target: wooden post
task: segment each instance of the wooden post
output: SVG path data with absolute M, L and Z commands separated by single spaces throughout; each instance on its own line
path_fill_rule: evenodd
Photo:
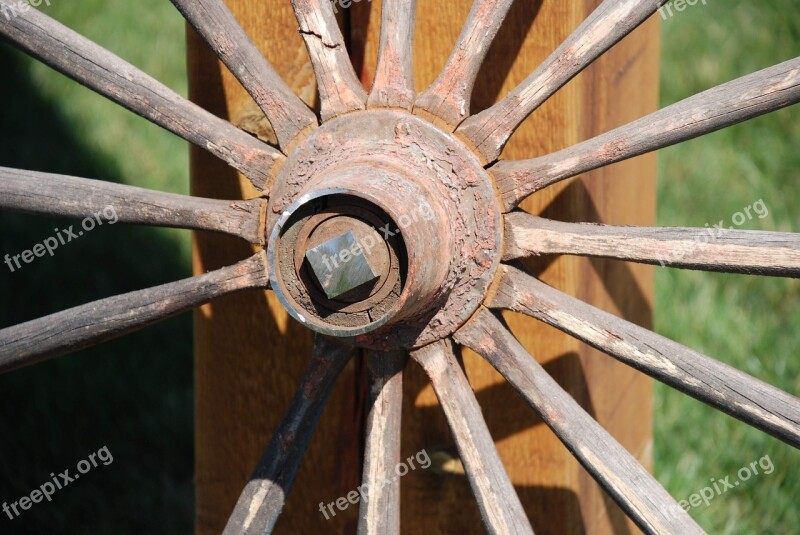
M 273 297 L 254 292 L 220 300 L 196 313 L 197 532 L 220 533 L 248 476 L 287 407 L 307 361 L 311 336 L 287 317 Z M 502 458 L 537 533 L 604 533 L 636 531 L 543 423 L 480 357 L 465 351 L 464 364 Z M 656 18 L 642 26 L 534 113 L 514 137 L 502 157 L 514 159 L 546 154 L 644 115 L 657 107 L 659 30 Z M 611 359 L 538 322 L 508 314 L 508 325 L 548 371 L 645 465 L 651 464 L 651 381 Z M 360 477 L 366 377 L 357 361 L 346 371 L 322 417 L 276 533 L 353 533 L 358 519 L 356 505 L 328 520 L 319 510 L 320 502 L 328 503 L 356 488 Z M 456 450 L 435 396 L 419 367 L 411 362 L 406 376 L 402 451 L 405 458 L 424 449 L 434 458 L 434 468 L 412 471 L 402 480 L 402 533 L 425 534 L 479 532 L 478 510 L 457 462 L 447 462 Z M 588 174 L 538 193 L 522 205 L 527 210 L 565 221 L 599 221 L 623 225 L 653 225 L 655 220 L 655 156 L 648 155 Z M 516 2 L 491 51 L 476 87 L 472 111 L 487 107 L 522 80 L 600 3 L 596 0 L 557 1 Z M 605 309 L 650 327 L 653 287 L 652 268 L 602 260 L 541 257 L 527 266 L 550 284 Z M 314 106 L 315 83 L 289 2 L 229 1 L 246 30 L 293 89 Z M 265 138 L 271 134 L 256 106 L 199 39 L 189 31 L 190 96 L 202 106 Z M 415 60 L 416 89 L 422 90 L 433 81 L 453 48 L 472 0 L 419 0 Z M 342 7 L 358 71 L 368 87 L 374 71 L 380 27 L 380 0 Z M 194 150 L 191 168 L 194 195 L 225 198 L 254 196 L 247 181 L 203 151 Z M 197 234 L 194 269 L 199 273 L 246 258 L 252 250 L 228 238 Z

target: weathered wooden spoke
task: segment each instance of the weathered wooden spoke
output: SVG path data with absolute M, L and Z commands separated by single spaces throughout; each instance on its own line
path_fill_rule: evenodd
M 124 107 L 215 155 L 246 175 L 256 188 L 263 189 L 268 183 L 271 170 L 285 158 L 280 152 L 187 100 L 129 63 L 35 9 L 24 9 L 0 24 L 0 35 L 28 54 Z M 0 0 L 0 5 L 6 10 L 14 9 L 17 3 L 13 0 Z
M 394 471 L 401 461 L 401 425 L 403 390 L 403 371 L 409 358 L 406 352 L 381 353 L 369 351 L 366 356 L 370 385 L 370 401 L 366 429 L 366 439 L 362 480 L 358 531 L 359 535 L 400 535 L 400 479 Z
M 378 62 L 375 77 L 368 100 L 369 107 L 394 107 L 410 109 L 414 102 L 415 97 L 413 63 L 413 48 L 417 0 L 383 0 L 381 10 L 381 29 Z
M 493 40 L 501 26 L 514 0 L 475 0 L 467 20 L 456 45 L 442 72 L 434 83 L 425 91 L 418 96 L 415 107 L 422 110 L 455 128 L 470 112 L 470 104 L 473 88 L 481 66 Z
M 291 0 L 299 26 L 299 30 L 305 41 L 316 77 L 319 89 L 322 119 L 326 120 L 341 114 L 366 108 L 367 95 L 356 74 L 348 54 L 343 36 L 337 22 L 332 3 L 328 0 Z
M 290 316 L 317 332 L 310 361 L 293 401 L 241 494 L 223 533 L 229 534 L 271 533 L 283 508 L 314 429 L 338 377 L 354 354 L 365 354 L 370 386 L 358 529 L 359 535 L 400 534 L 400 481 L 394 472 L 400 461 L 403 373 L 410 355 L 426 371 L 447 420 L 488 533 L 534 533 L 498 453 L 453 345 L 455 341 L 477 350 L 513 386 L 628 516 L 646 533 L 699 533 L 703 532 L 657 481 L 530 356 L 489 309 L 508 309 L 532 316 L 663 382 L 796 447 L 800 447 L 800 399 L 668 339 L 570 297 L 502 262 L 541 254 L 578 255 L 710 271 L 800 277 L 800 238 L 796 234 L 736 230 L 718 225 L 707 228 L 647 228 L 558 222 L 512 210 L 528 195 L 564 179 L 724 128 L 800 101 L 800 57 L 716 87 L 592 139 L 548 155 L 520 161 L 497 161 L 506 142 L 527 117 L 563 86 L 652 15 L 667 0 L 606 0 L 521 84 L 498 103 L 470 118 L 471 94 L 485 57 L 514 0 L 475 0 L 456 45 L 435 83 L 418 96 L 414 86 L 414 47 L 417 0 L 383 0 L 377 69 L 369 96 L 358 78 L 330 0 L 290 0 L 320 89 L 320 120 L 279 76 L 222 0 L 171 0 L 256 102 L 274 129 L 283 153 L 193 104 L 128 63 L 38 11 L 13 0 L 0 0 L 0 10 L 12 12 L 0 24 L 0 36 L 58 71 L 226 161 L 271 197 L 237 201 L 189 197 L 76 177 L 0 167 L 0 209 L 23 213 L 221 232 L 266 249 L 237 264 L 185 280 L 106 299 L 0 330 L 0 374 L 100 343 L 241 290 L 272 288 Z M 32 250 L 43 257 L 47 242 Z
M 469 347 L 485 357 L 524 398 L 607 492 L 645 533 L 703 533 L 703 531 L 641 464 L 608 433 L 565 391 L 557 384 L 491 312 L 482 308 L 455 336 L 457 342 Z
M 721 85 L 689 98 L 607 133 L 554 153 L 529 160 L 499 162 L 490 168 L 497 181 L 506 209 L 510 210 L 528 195 L 549 185 L 582 173 L 706 134 L 800 102 L 800 58 L 796 58 Z
M 538 67 L 530 76 L 498 103 L 464 121 L 458 131 L 472 142 L 485 161 L 492 162 L 498 158 L 505 144 L 522 122 L 536 109 L 569 81 L 620 40 L 636 28 L 658 9 L 667 0 L 605 0 L 576 30 L 573 34 Z
M 565 294 L 512 267 L 503 266 L 503 275 L 495 295 L 489 304 L 492 308 L 504 308 L 529 315 L 563 331 L 658 380 L 772 435 L 795 447 L 800 447 L 800 399 L 707 356 Z
M 267 273 L 266 254 L 262 252 L 238 264 L 184 280 L 97 301 L 11 327 L 0 330 L 0 374 L 107 341 L 192 309 L 216 298 L 246 289 L 265 288 L 270 284 Z
M 353 353 L 352 348 L 338 344 L 318 334 L 315 339 L 310 362 L 294 398 L 282 421 L 242 493 L 224 531 L 224 535 L 245 534 L 262 534 L 271 532 L 281 512 L 314 429 L 336 381 Z
M 492 534 L 532 534 L 533 530 L 512 484 L 505 471 L 488 429 L 482 416 L 480 408 L 467 379 L 457 361 L 450 341 L 441 341 L 411 353 L 412 358 L 422 366 L 429 377 L 447 419 L 479 507 L 486 530 Z
M 541 254 L 558 254 L 603 257 L 656 265 L 713 271 L 800 278 L 800 234 L 758 231 L 734 230 L 720 224 L 707 228 L 664 227 L 660 228 L 630 227 L 559 222 L 519 212 L 505 214 L 506 248 L 502 257 L 506 260 Z
M 259 50 L 243 29 L 223 0 L 170 0 L 237 78 L 259 106 L 273 127 L 280 145 L 285 149 L 296 136 L 304 130 L 317 124 L 317 117 L 290 89 Z
M 59 216 L 74 218 L 89 218 L 104 221 L 220 232 L 241 238 L 257 245 L 263 245 L 262 213 L 266 208 L 266 200 L 228 201 L 209 199 L 159 192 L 135 187 L 76 177 L 0 167 L 0 209 L 36 215 Z

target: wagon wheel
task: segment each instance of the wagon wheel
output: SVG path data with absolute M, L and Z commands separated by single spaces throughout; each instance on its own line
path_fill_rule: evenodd
M 317 333 L 308 369 L 290 407 L 232 513 L 225 533 L 269 533 L 278 518 L 316 421 L 337 378 L 356 347 L 365 348 L 372 387 L 363 480 L 371 498 L 361 504 L 359 533 L 399 533 L 399 483 L 383 481 L 388 468 L 398 464 L 402 373 L 409 356 L 425 369 L 446 415 L 487 530 L 492 533 L 532 533 L 532 529 L 499 458 L 454 348 L 455 342 L 478 351 L 507 379 L 630 518 L 647 533 L 694 533 L 703 531 L 656 480 L 557 384 L 511 335 L 492 310 L 509 309 L 535 317 L 651 376 L 796 447 L 800 446 L 800 400 L 704 355 L 570 297 L 509 264 L 516 259 L 539 254 L 585 255 L 654 264 L 667 257 L 672 267 L 787 277 L 800 275 L 800 238 L 787 233 L 731 231 L 695 246 L 708 229 L 618 227 L 555 222 L 514 210 L 524 197 L 564 179 L 729 126 L 800 101 L 800 57 L 735 80 L 565 150 L 525 161 L 498 160 L 506 140 L 539 105 L 657 10 L 662 3 L 645 0 L 606 0 L 540 67 L 499 103 L 471 117 L 470 92 L 489 46 L 510 7 L 511 0 L 476 0 L 454 51 L 438 79 L 423 94 L 414 94 L 411 68 L 416 1 L 384 0 L 378 70 L 370 94 L 365 93 L 353 70 L 332 7 L 328 0 L 291 0 L 318 82 L 321 106 L 319 118 L 282 82 L 221 0 L 171 0 L 253 97 L 273 126 L 279 149 L 264 143 L 184 99 L 129 64 L 38 11 L 24 10 L 0 25 L 1 35 L 24 51 L 119 104 L 203 148 L 242 172 L 263 195 L 248 201 L 217 201 L 162 193 L 79 178 L 0 167 L 0 207 L 16 212 L 84 218 L 113 205 L 121 222 L 228 233 L 260 247 L 258 253 L 241 263 L 193 278 L 91 303 L 0 331 L 0 371 L 7 372 L 114 338 L 236 291 L 271 288 L 292 316 Z M 0 7 L 12 9 L 15 0 L 0 0 Z

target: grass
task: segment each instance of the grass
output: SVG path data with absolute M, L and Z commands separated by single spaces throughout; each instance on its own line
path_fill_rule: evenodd
M 0 532 L 33 533 L 68 530 L 72 533 L 189 533 L 193 525 L 192 392 L 191 321 L 186 316 L 88 351 L 0 378 L 0 500 L 15 500 L 48 480 L 51 472 L 72 467 L 104 445 L 114 454 L 113 465 L 92 471 L 48 504 L 38 504 L 13 523 L 0 513 Z M 185 143 L 4 46 L 0 50 L 2 114 L 0 118 L 0 165 L 94 177 L 176 193 L 187 193 L 187 151 Z M 768 455 L 775 468 L 773 474 L 757 476 L 691 512 L 710 533 L 790 533 L 800 524 L 796 498 L 800 495 L 799 454 L 787 446 L 665 387 L 656 389 L 655 455 L 657 476 L 677 499 L 687 498 L 716 479 L 733 476 L 743 467 Z M 741 228 L 800 231 L 795 212 L 800 184 L 800 110 L 787 110 L 663 151 L 660 158 L 659 225 L 703 225 L 724 220 L 762 199 L 770 215 L 746 221 Z M 800 361 L 797 357 L 800 286 L 797 281 L 667 270 L 658 270 L 656 320 L 658 331 L 791 392 L 800 392 Z M 13 274 L 0 275 L 0 326 L 10 325 L 91 300 L 177 279 L 189 275 L 190 241 L 186 232 L 122 227 L 103 229 Z M 727 80 L 800 55 L 800 16 L 794 0 L 760 2 L 707 0 L 663 22 L 662 104 L 666 105 Z M 182 19 L 167 1 L 149 0 L 133 2 L 87 0 L 55 3 L 46 12 L 117 53 L 184 95 L 186 91 Z M 19 252 L 53 234 L 53 227 L 67 223 L 0 213 L 0 252 Z
M 730 475 L 733 483 L 740 468 L 768 455 L 776 469 L 771 475 L 760 475 L 714 499 L 708 507 L 692 508 L 691 513 L 709 533 L 794 533 L 800 520 L 796 500 L 800 493 L 800 480 L 791 469 L 800 465 L 800 454 L 792 448 L 661 385 L 656 390 L 656 419 L 655 442 L 656 475 L 676 498 L 683 499 L 709 485 L 711 478 L 721 479 Z M 658 224 L 702 226 L 724 220 L 727 227 L 736 213 L 762 199 L 770 215 L 746 221 L 740 228 L 800 232 L 797 211 L 800 183 L 800 109 L 788 109 L 660 152 Z M 714 357 L 789 392 L 800 393 L 800 364 L 796 326 L 800 323 L 800 286 L 799 281 L 674 270 L 658 270 L 655 320 L 658 332 Z M 670 104 L 712 86 L 800 55 L 800 15 L 793 0 L 759 2 L 709 0 L 706 6 L 699 4 L 663 22 L 662 105 Z

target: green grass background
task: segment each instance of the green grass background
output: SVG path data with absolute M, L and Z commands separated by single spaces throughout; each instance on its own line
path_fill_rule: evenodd
M 15 501 L 49 479 L 49 473 L 70 468 L 104 445 L 115 455 L 111 466 L 98 468 L 55 496 L 53 503 L 37 505 L 12 522 L 0 512 L 0 533 L 189 533 L 193 524 L 192 391 L 191 321 L 187 315 L 73 356 L 0 377 L 0 501 Z M 186 143 L 0 44 L 0 165 L 86 176 L 178 193 L 188 193 Z M 776 468 L 772 474 L 758 476 L 715 499 L 710 506 L 693 509 L 691 514 L 711 533 L 796 533 L 800 528 L 799 452 L 664 387 L 656 388 L 655 460 L 657 477 L 678 500 L 705 488 L 711 478 L 734 477 L 739 468 L 768 455 Z M 726 220 L 760 199 L 769 207 L 769 217 L 750 220 L 742 228 L 800 232 L 796 211 L 800 181 L 800 109 L 787 110 L 661 152 L 659 163 L 659 225 L 701 225 Z M 658 269 L 656 319 L 658 331 L 791 392 L 800 393 L 799 311 L 800 286 L 797 281 Z M 0 326 L 7 326 L 95 299 L 175 280 L 189 275 L 190 239 L 184 231 L 126 227 L 102 228 L 13 274 L 0 264 Z M 707 0 L 663 22 L 662 105 L 666 105 L 733 78 L 800 55 L 800 10 L 797 0 Z M 53 2 L 46 12 L 128 60 L 182 94 L 186 93 L 185 52 L 182 21 L 172 6 L 164 0 Z M 4 214 L 0 214 L 0 253 L 18 254 L 69 223 Z

